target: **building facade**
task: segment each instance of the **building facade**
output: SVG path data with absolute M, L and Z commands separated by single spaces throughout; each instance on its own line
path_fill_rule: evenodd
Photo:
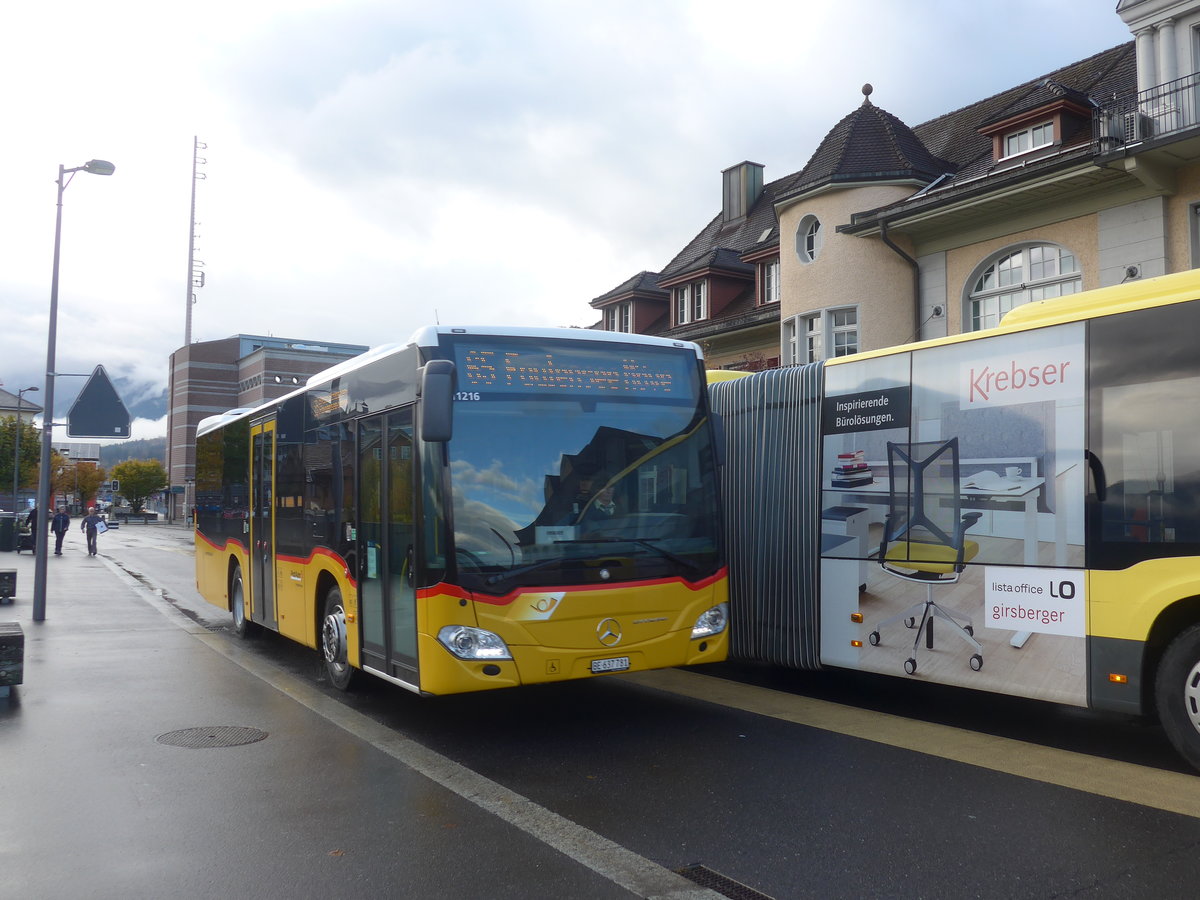
M 779 230 L 772 203 L 781 186 L 791 181 L 763 184 L 763 165 L 745 161 L 722 172 L 722 207 L 720 213 L 658 273 L 642 272 L 590 302 L 603 318 L 598 327 L 608 330 L 643 333 L 696 341 L 704 347 L 709 366 L 755 370 L 779 365 Z
M 174 519 L 190 508 L 190 486 L 194 481 L 196 427 L 204 418 L 238 408 L 256 406 L 294 390 L 312 375 L 370 349 L 364 345 L 295 340 L 253 335 L 235 335 L 225 339 L 190 343 L 171 355 L 167 433 L 167 469 L 173 493 L 168 515 Z
M 0 388 L 0 417 L 16 417 L 19 411 L 23 421 L 31 421 L 32 417 L 41 413 L 42 407 L 21 396 Z
M 1121 0 L 1116 9 L 1135 39 L 912 128 L 876 104 L 872 87 L 865 84 L 860 105 L 832 127 L 801 171 L 765 184 L 761 168 L 747 162 L 723 173 L 723 211 L 659 273 L 646 273 L 591 302 L 604 318 L 599 327 L 687 337 L 705 345 L 710 368 L 749 368 L 811 361 L 992 326 L 1017 304 L 1200 266 L 1200 3 L 1195 0 Z

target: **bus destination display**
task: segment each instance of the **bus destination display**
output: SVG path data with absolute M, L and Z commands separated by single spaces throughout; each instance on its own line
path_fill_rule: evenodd
M 499 345 L 483 346 L 465 343 L 456 344 L 455 356 L 460 391 L 487 393 L 538 393 L 559 391 L 572 394 L 594 394 L 614 397 L 651 395 L 688 396 L 693 377 L 694 356 L 685 352 L 649 352 L 631 347 L 628 354 L 615 354 L 574 347 L 538 348 Z

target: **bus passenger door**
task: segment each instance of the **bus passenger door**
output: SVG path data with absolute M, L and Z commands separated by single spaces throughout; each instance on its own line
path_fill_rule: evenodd
M 274 587 L 274 479 L 275 439 L 276 427 L 274 419 L 251 427 L 251 515 L 249 591 L 249 607 L 246 617 L 257 623 L 276 629 L 276 609 Z
M 359 600 L 364 664 L 388 677 L 416 686 L 419 682 L 417 673 L 415 579 L 412 569 L 415 556 L 413 409 L 405 408 L 361 422 L 359 428 Z

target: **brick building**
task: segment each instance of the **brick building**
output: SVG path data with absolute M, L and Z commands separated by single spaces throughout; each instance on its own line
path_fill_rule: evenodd
M 306 381 L 308 377 L 367 350 L 368 346 L 248 335 L 235 335 L 225 339 L 192 343 L 177 350 L 171 355 L 170 371 L 166 466 L 172 488 L 184 487 L 184 494 L 173 494 L 174 504 L 168 515 L 175 518 L 188 508 L 190 486 L 194 478 L 196 425 L 205 417 L 241 407 L 253 407 L 283 395 Z

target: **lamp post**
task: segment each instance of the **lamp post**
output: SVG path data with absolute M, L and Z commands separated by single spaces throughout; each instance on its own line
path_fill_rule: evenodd
M 58 291 L 63 193 L 75 174 L 81 171 L 99 175 L 112 175 L 116 168 L 111 162 L 94 159 L 81 166 L 67 169 L 60 164 L 57 182 L 57 205 L 49 318 L 41 456 L 36 503 L 39 509 L 39 520 L 36 527 L 40 533 L 35 536 L 35 561 L 33 611 L 33 621 L 43 621 L 45 617 L 47 552 L 46 527 L 50 495 L 50 472 L 54 410 L 54 390 Z
M 18 502 L 20 454 L 21 420 L 21 413 L 23 393 L 35 392 L 40 389 L 34 385 L 23 389 L 19 389 L 17 395 L 18 399 L 16 421 L 16 428 L 14 438 L 13 504 L 14 516 L 14 524 L 16 515 Z

